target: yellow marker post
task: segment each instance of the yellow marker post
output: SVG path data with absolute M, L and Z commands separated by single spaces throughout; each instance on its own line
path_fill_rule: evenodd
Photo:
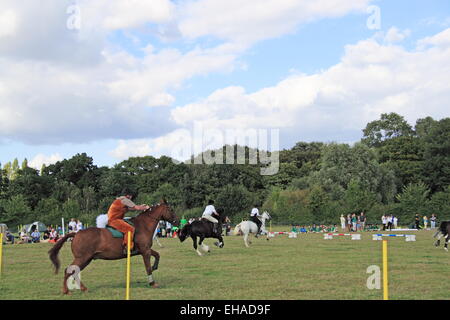
M 2 255 L 3 239 L 3 233 L 0 233 L 0 275 L 1 277 L 2 269 Z
M 127 248 L 127 265 L 126 284 L 126 300 L 129 300 L 130 294 L 129 296 L 130 286 L 130 267 L 131 253 L 130 249 L 131 239 L 131 232 L 128 232 L 127 239 L 128 239 Z
M 388 263 L 387 244 L 387 240 L 383 240 L 383 300 L 389 300 L 388 289 Z

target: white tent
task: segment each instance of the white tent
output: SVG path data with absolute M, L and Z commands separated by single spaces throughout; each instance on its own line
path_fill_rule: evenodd
M 22 231 L 24 231 L 28 233 L 32 232 L 33 226 L 36 226 L 33 228 L 38 228 L 36 229 L 40 232 L 43 232 L 47 230 L 47 225 L 46 227 L 44 223 L 37 221 L 30 224 L 25 225 L 22 227 Z

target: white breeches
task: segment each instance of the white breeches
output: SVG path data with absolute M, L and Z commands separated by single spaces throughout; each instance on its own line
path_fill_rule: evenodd
M 213 217 L 210 215 L 205 215 L 201 217 L 204 218 L 214 223 L 218 223 L 218 220 Z

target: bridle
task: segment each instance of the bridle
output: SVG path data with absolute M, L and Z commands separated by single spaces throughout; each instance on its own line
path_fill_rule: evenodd
M 161 211 L 157 217 L 152 216 L 151 213 L 152 213 L 154 208 L 157 207 L 161 206 L 162 205 L 158 203 L 158 204 L 152 206 L 147 210 L 143 212 L 147 215 L 148 219 L 149 218 L 157 223 L 161 220 L 162 215 Z M 176 219 L 175 219 L 171 221 L 170 221 L 173 225 L 176 221 Z M 167 206 L 166 204 L 167 208 L 169 208 L 168 204 Z

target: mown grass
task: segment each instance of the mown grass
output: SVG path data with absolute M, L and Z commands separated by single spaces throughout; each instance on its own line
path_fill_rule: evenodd
M 180 243 L 178 239 L 161 239 L 165 248 L 154 247 L 161 255 L 160 267 L 153 275 L 162 288 L 152 289 L 148 287 L 142 258 L 138 256 L 132 258 L 131 284 L 131 299 L 172 300 L 254 300 L 307 300 L 311 299 L 342 300 L 371 300 L 382 299 L 382 290 L 368 290 L 366 282 L 369 275 L 365 272 L 370 265 L 382 266 L 381 241 L 373 241 L 370 233 L 362 233 L 362 241 L 353 241 L 347 238 L 324 240 L 322 234 L 299 235 L 298 239 L 290 239 L 285 235 L 279 235 L 267 242 L 264 238 L 254 239 L 251 248 L 245 248 L 242 237 L 234 236 L 225 237 L 225 246 L 222 250 L 213 245 L 214 239 L 208 239 L 204 242 L 211 247 L 211 252 L 200 258 L 193 249 L 191 240 Z M 82 273 L 82 280 L 89 290 L 86 294 L 75 290 L 71 296 L 62 296 L 62 273 L 55 276 L 47 252 L 52 245 L 45 243 L 37 244 L 3 245 L 3 270 L 0 280 L 0 299 L 41 300 L 104 300 L 125 299 L 125 287 L 126 260 L 112 261 L 94 260 Z M 417 242 L 407 242 L 402 238 L 389 238 L 389 285 L 390 299 L 450 299 L 450 291 L 447 281 L 450 276 L 450 254 L 433 246 L 432 231 L 416 231 Z M 62 270 L 72 262 L 70 243 L 66 243 L 60 253 Z

